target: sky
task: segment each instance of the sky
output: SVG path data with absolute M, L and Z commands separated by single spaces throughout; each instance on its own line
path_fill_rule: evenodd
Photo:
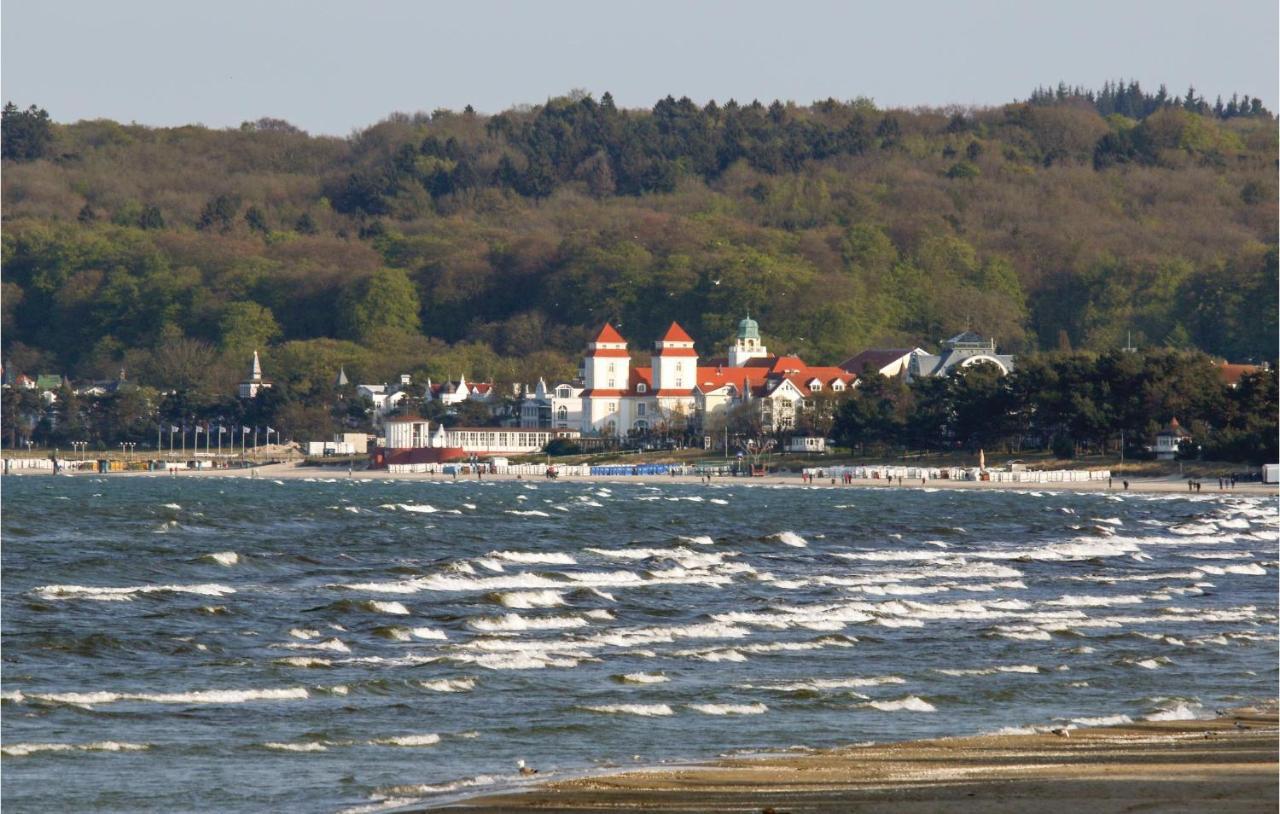
M 212 0 L 5 0 L 0 15 L 0 94 L 23 107 L 37 103 L 59 122 L 101 118 L 158 126 L 193 124 L 227 128 L 264 117 L 283 118 L 312 133 L 344 136 L 395 113 L 471 106 L 487 114 L 582 89 L 598 96 L 609 90 L 620 107 L 648 107 L 666 95 L 709 101 L 853 99 L 864 95 L 883 107 L 1001 105 L 1059 81 L 1096 88 L 1109 79 L 1135 79 L 1153 91 L 1162 82 L 1180 96 L 1191 84 L 1206 98 L 1249 92 L 1277 111 L 1280 14 L 1276 0 L 1071 0 L 851 0 L 603 2 L 599 0 L 419 0 Z

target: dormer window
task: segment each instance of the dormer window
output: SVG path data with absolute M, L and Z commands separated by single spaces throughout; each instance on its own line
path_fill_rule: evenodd
M 810 390 L 816 392 L 822 390 L 822 383 L 818 381 L 815 381 L 810 383 Z
M 642 394 L 647 392 L 647 385 L 644 383 L 638 383 L 636 388 L 637 392 Z
M 833 391 L 842 391 L 845 389 L 845 385 L 841 382 L 837 380 L 833 382 L 832 387 Z
M 570 398 L 572 394 L 570 387 L 564 387 L 558 388 L 557 393 L 558 398 Z

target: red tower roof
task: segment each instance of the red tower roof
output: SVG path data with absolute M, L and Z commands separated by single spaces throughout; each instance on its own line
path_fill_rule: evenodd
M 694 342 L 693 338 L 676 322 L 673 322 L 664 335 L 659 341 L 688 342 Z
M 605 323 L 593 341 L 599 343 L 626 343 L 626 341 L 616 330 L 611 324 Z

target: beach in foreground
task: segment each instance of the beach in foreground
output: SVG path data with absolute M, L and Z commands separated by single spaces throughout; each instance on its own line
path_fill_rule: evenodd
M 774 486 L 896 489 L 905 488 L 1043 491 L 1163 493 L 1189 493 L 1187 480 L 1177 478 L 1116 478 L 1112 480 L 1033 483 L 966 481 L 931 479 L 926 482 L 908 480 L 900 484 L 879 479 L 855 479 L 847 485 L 828 478 L 805 483 L 798 473 L 760 477 L 714 477 L 711 482 L 720 485 Z M 384 470 L 349 470 L 343 467 L 304 466 L 297 463 L 276 463 L 245 469 L 182 470 L 168 474 L 153 472 L 110 472 L 110 477 L 160 477 L 201 478 L 214 477 L 292 479 L 378 479 L 402 481 L 448 482 L 476 480 L 475 475 L 461 475 L 422 473 L 391 473 Z M 615 482 L 677 484 L 696 484 L 702 482 L 701 477 L 658 475 L 561 476 L 560 482 Z M 1277 495 L 1280 486 L 1255 482 L 1239 482 L 1235 488 L 1219 490 L 1214 479 L 1201 479 L 1201 494 Z M 483 474 L 483 481 L 514 481 L 519 478 L 514 475 Z M 49 476 L 48 472 L 15 472 L 21 476 Z M 100 477 L 97 473 L 75 473 L 74 477 Z M 524 476 L 524 480 L 535 482 L 542 480 L 536 476 Z
M 496 813 L 538 811 L 799 812 L 1049 812 L 1274 812 L 1277 807 L 1277 718 L 1274 704 L 1264 709 L 1248 707 L 1211 721 L 1159 721 L 1067 730 L 1065 736 L 1051 733 L 996 735 L 887 744 L 810 753 L 722 761 L 704 766 L 630 772 L 547 783 L 524 793 L 484 796 L 430 809 Z

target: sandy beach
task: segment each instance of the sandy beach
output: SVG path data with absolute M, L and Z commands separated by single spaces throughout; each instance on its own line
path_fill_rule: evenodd
M 1111 727 L 1070 729 L 1065 736 L 1050 733 L 999 735 L 907 742 L 760 758 L 723 760 L 704 766 L 637 771 L 545 783 L 526 792 L 485 796 L 426 809 L 492 813 L 543 811 L 772 812 L 817 813 L 836 812 L 1080 812 L 1274 812 L 1277 807 L 1277 721 L 1275 705 L 1264 708 L 1244 708 L 1214 720 L 1143 722 Z
M 718 485 L 751 486 L 787 486 L 799 488 L 836 488 L 991 490 L 1098 492 L 1124 493 L 1124 478 L 1116 477 L 1110 484 L 1106 481 L 1089 481 L 1025 483 L 931 479 L 924 483 L 919 480 L 908 480 L 901 484 L 878 479 L 854 479 L 849 485 L 828 478 L 805 483 L 798 474 L 757 477 L 713 477 L 711 483 Z M 449 482 L 457 480 L 475 479 L 475 475 L 448 475 L 425 473 L 391 473 L 381 470 L 349 470 L 345 467 L 304 466 L 298 463 L 273 463 L 250 468 L 191 470 L 181 470 L 168 474 L 152 472 L 112 472 L 109 477 L 218 477 L 284 479 L 387 479 L 399 481 Z M 556 482 L 620 482 L 680 484 L 697 484 L 704 481 L 696 476 L 644 475 L 616 476 L 562 476 Z M 1188 493 L 1187 480 L 1178 478 L 1128 478 L 1128 493 Z M 1219 490 L 1215 479 L 1203 478 L 1200 494 L 1280 495 L 1280 487 L 1274 484 L 1240 483 L 1234 488 Z M 483 474 L 482 480 L 517 481 L 516 475 Z M 10 474 L 22 476 L 50 476 L 48 471 L 18 471 Z M 73 477 L 98 477 L 102 475 L 76 472 Z M 543 478 L 524 475 L 524 480 L 540 482 Z

